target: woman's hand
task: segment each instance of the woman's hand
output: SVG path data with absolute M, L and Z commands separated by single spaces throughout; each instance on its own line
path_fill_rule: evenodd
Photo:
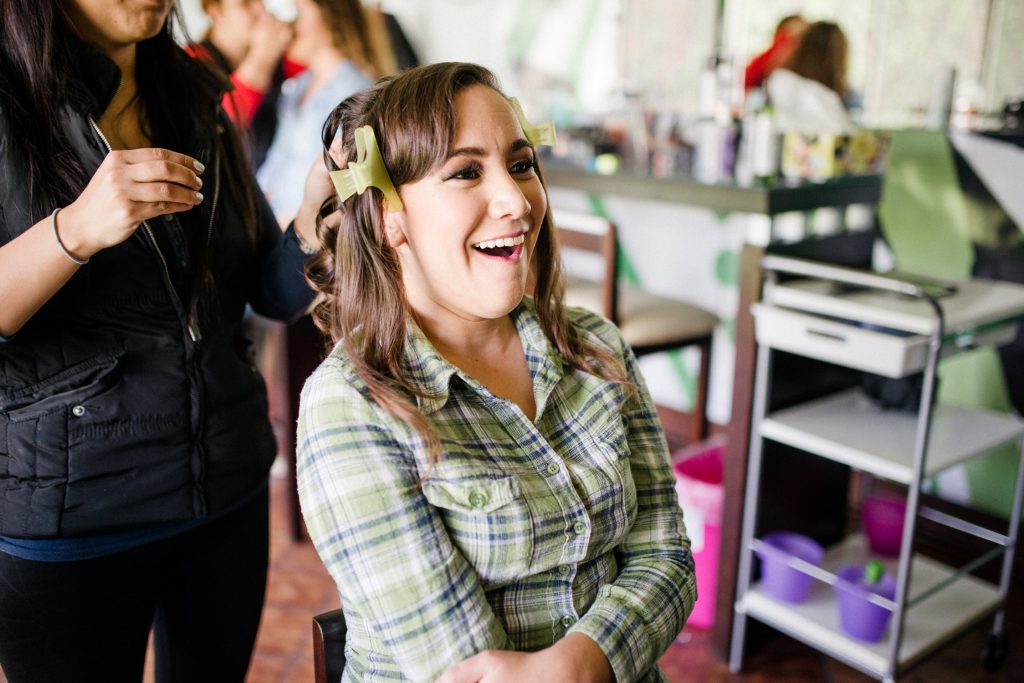
M 493 650 L 479 653 L 451 667 L 438 679 L 437 683 L 517 683 L 524 681 L 543 683 L 612 683 L 614 675 L 604 654 L 593 640 L 581 633 L 571 633 L 546 649 L 531 653 Z
M 303 198 L 294 220 L 295 228 L 298 233 L 307 244 L 314 245 L 320 244 L 316 233 L 316 219 L 324 202 L 336 191 L 322 156 L 318 155 L 311 165 L 305 180 Z M 323 218 L 324 222 L 330 225 L 336 225 L 340 223 L 341 211 L 335 211 Z M 332 155 L 334 150 L 332 145 Z
M 164 149 L 153 148 L 113 151 L 107 155 L 79 197 L 61 211 L 58 217 L 59 236 L 66 249 L 79 258 L 87 259 L 101 250 L 121 243 L 133 234 L 142 221 L 161 215 L 185 211 L 200 203 L 204 197 L 201 193 L 203 165 L 191 157 Z
M 264 92 L 271 84 L 276 67 L 293 37 L 293 31 L 290 25 L 281 21 L 268 12 L 264 12 L 253 28 L 248 52 L 233 74 L 250 87 Z

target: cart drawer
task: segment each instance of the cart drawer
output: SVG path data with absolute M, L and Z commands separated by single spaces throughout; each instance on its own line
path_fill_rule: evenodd
M 904 335 L 876 330 L 766 304 L 760 303 L 752 305 L 757 342 L 773 348 L 892 378 L 898 378 L 923 370 L 927 359 L 928 338 L 922 335 Z

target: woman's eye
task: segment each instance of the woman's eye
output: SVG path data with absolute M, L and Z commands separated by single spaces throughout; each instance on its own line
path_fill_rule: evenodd
M 448 176 L 448 179 L 469 180 L 479 179 L 480 175 L 480 169 L 477 164 L 473 163 L 460 168 Z
M 536 164 L 535 160 L 531 158 L 528 158 L 517 161 L 510 169 L 511 173 L 516 174 L 523 174 L 531 172 L 532 170 L 536 168 Z

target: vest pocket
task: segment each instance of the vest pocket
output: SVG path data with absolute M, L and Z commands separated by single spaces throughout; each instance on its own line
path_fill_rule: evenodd
M 111 375 L 126 352 L 121 349 L 93 357 L 73 365 L 45 379 L 19 387 L 6 388 L 0 392 L 0 414 L 5 414 L 12 423 L 33 419 L 65 408 L 80 400 L 88 398 L 113 385 L 115 378 Z
M 66 481 L 68 473 L 68 435 L 70 422 L 88 416 L 87 402 L 114 386 L 119 376 L 115 371 L 124 353 L 123 349 L 99 355 L 76 364 L 44 380 L 20 387 L 10 388 L 0 393 L 0 420 L 6 423 L 0 433 L 6 432 L 6 453 L 9 459 L 6 475 L 37 484 L 53 484 L 55 480 Z
M 89 358 L 37 382 L 6 388 L 0 392 L 0 435 L 6 436 L 0 443 L 0 457 L 7 462 L 0 475 L 0 533 L 18 536 L 52 536 L 59 533 L 68 483 L 70 458 L 69 431 L 74 422 L 89 415 L 88 402 L 112 388 L 121 376 L 116 370 L 126 352 L 122 348 Z

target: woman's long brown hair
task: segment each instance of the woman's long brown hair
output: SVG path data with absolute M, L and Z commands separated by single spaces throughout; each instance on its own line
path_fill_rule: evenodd
M 848 42 L 841 28 L 836 23 L 819 21 L 810 24 L 801 37 L 797 47 L 782 66 L 802 76 L 821 83 L 836 92 L 840 97 L 845 98 L 848 91 L 847 76 Z
M 415 396 L 423 396 L 408 379 L 403 368 L 408 309 L 398 255 L 388 243 L 383 229 L 382 194 L 374 188 L 343 202 L 341 226 L 333 228 L 321 222 L 317 231 L 323 250 L 306 265 L 307 279 L 320 294 L 312 316 L 318 327 L 335 342 L 341 340 L 358 376 L 365 382 L 374 401 L 418 432 L 427 444 L 431 464 L 441 454 L 436 433 L 415 406 Z M 495 75 L 481 66 L 464 63 L 442 63 L 416 68 L 386 79 L 340 103 L 328 118 L 322 131 L 326 151 L 341 129 L 344 158 L 355 158 L 354 130 L 367 124 L 374 129 L 386 167 L 396 188 L 422 178 L 443 163 L 456 129 L 456 97 L 465 88 L 481 85 L 500 92 Z M 547 338 L 572 367 L 631 387 L 622 365 L 610 351 L 579 336 L 568 320 L 563 306 L 564 276 L 550 213 L 543 217 L 531 265 L 536 311 Z M 324 157 L 330 168 L 338 168 L 327 151 Z M 541 183 L 547 191 L 538 165 Z

